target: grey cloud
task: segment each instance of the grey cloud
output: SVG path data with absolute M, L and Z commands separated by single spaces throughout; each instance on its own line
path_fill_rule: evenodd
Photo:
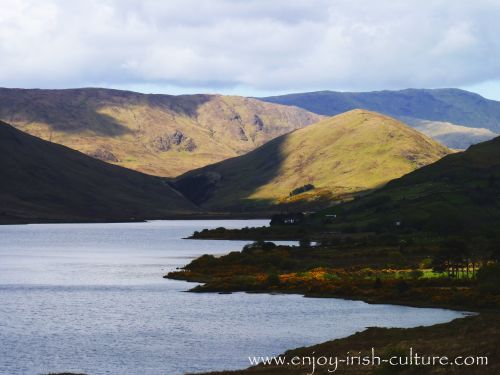
M 47 87 L 86 86 L 98 82 L 104 85 L 123 85 L 160 84 L 188 87 L 247 87 L 254 90 L 299 90 L 329 88 L 365 89 L 415 87 L 463 86 L 485 81 L 499 79 L 500 45 L 499 33 L 500 5 L 494 1 L 480 0 L 472 2 L 466 0 L 425 2 L 415 0 L 391 1 L 331 0 L 308 1 L 256 0 L 205 0 L 133 1 L 129 0 L 87 1 L 48 0 L 40 3 L 24 0 L 0 1 L 0 86 Z

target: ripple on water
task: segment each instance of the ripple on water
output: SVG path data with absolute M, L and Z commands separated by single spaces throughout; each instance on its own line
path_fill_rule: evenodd
M 181 240 L 197 229 L 222 226 L 235 228 L 268 224 L 265 220 L 235 221 L 158 221 L 146 223 L 100 224 L 71 224 L 0 226 L 0 373 L 9 375 L 46 373 L 52 371 L 71 371 L 92 374 L 170 374 L 221 369 L 234 369 L 248 366 L 247 356 L 279 354 L 287 349 L 346 336 L 370 326 L 409 327 L 445 322 L 463 315 L 458 312 L 439 309 L 426 309 L 386 305 L 371 305 L 358 301 L 306 298 L 295 295 L 273 295 L 236 293 L 227 295 L 182 293 L 194 284 L 162 279 L 163 274 L 188 262 L 192 258 L 205 253 L 218 254 L 241 249 L 246 241 L 207 241 Z

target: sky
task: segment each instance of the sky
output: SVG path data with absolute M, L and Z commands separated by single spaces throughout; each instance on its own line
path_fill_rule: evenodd
M 474 91 L 488 98 L 500 100 L 500 1 L 495 0 L 164 0 L 0 0 L 0 87 L 38 88 L 108 87 L 151 93 L 216 93 L 258 96 L 319 90 L 366 91 L 389 89 L 458 87 Z

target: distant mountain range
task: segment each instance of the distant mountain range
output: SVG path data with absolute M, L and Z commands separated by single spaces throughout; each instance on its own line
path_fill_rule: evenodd
M 387 116 L 364 110 L 354 110 L 322 121 L 279 137 L 245 155 L 227 160 L 184 174 L 175 180 L 175 187 L 195 203 L 208 210 L 260 210 L 266 208 L 307 202 L 304 206 L 311 207 L 325 205 L 352 195 L 380 187 L 389 181 L 435 161 L 450 153 L 449 149 L 400 122 Z
M 3 122 L 0 123 L 0 223 L 95 221 L 122 221 L 144 219 L 164 218 L 175 215 L 199 212 L 198 208 L 170 186 L 166 179 L 147 175 L 103 162 L 63 146 L 46 141 L 22 132 Z
M 293 94 L 269 97 L 260 99 L 269 102 L 296 106 L 318 114 L 330 116 L 357 108 L 362 108 L 389 115 L 404 121 L 408 124 L 433 137 L 449 147 L 456 148 L 466 148 L 471 144 L 494 138 L 500 134 L 500 102 L 486 99 L 477 94 L 458 89 L 408 89 L 399 91 L 345 92 L 325 91 Z M 458 129 L 455 125 L 462 125 Z
M 149 95 L 132 92 L 106 89 L 30 90 L 0 88 L 0 119 L 27 133 L 64 145 L 104 161 L 151 174 L 162 176 L 175 176 L 195 168 L 246 153 L 276 137 L 320 120 L 322 117 L 299 108 L 279 105 L 245 97 L 213 95 Z
M 457 125 L 448 122 L 423 120 L 407 117 L 401 117 L 400 119 L 417 130 L 433 138 L 442 144 L 454 149 L 466 149 L 471 145 L 492 139 L 500 135 L 488 129 L 482 128 L 474 128 Z

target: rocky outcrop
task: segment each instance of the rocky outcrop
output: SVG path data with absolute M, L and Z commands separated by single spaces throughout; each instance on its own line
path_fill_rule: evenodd
M 261 118 L 257 115 L 254 115 L 254 119 L 253 124 L 256 128 L 258 131 L 262 131 L 264 127 L 264 123 Z
M 109 146 L 120 161 L 116 164 L 153 175 L 174 177 L 193 169 L 211 164 L 249 152 L 276 137 L 318 121 L 323 117 L 298 108 L 279 105 L 244 97 L 217 95 L 183 95 L 175 96 L 137 93 L 117 90 L 101 89 L 37 90 L 7 89 L 0 88 L 0 119 L 9 122 L 20 130 L 50 141 L 61 144 L 87 154 L 103 146 Z M 181 159 L 178 152 L 185 154 Z
M 120 161 L 113 153 L 108 147 L 101 147 L 87 154 L 90 156 L 103 161 L 110 162 L 118 162 Z
M 186 138 L 182 132 L 178 130 L 176 130 L 171 136 L 170 138 L 172 143 L 175 145 L 180 145 Z
M 239 140 L 244 141 L 248 141 L 248 138 L 245 133 L 244 129 L 240 127 L 238 130 L 238 136 Z
M 192 139 L 188 138 L 183 147 L 184 150 L 189 152 L 193 152 L 197 147 L 196 143 L 195 143 Z
M 169 151 L 171 148 L 171 142 L 170 137 L 166 136 L 158 136 L 152 140 L 151 145 L 152 146 L 154 150 L 161 152 Z
M 152 140 L 151 145 L 156 151 L 164 152 L 172 150 L 193 152 L 197 147 L 197 146 L 193 139 L 185 135 L 182 131 L 177 130 L 173 133 L 168 135 L 158 136 Z

